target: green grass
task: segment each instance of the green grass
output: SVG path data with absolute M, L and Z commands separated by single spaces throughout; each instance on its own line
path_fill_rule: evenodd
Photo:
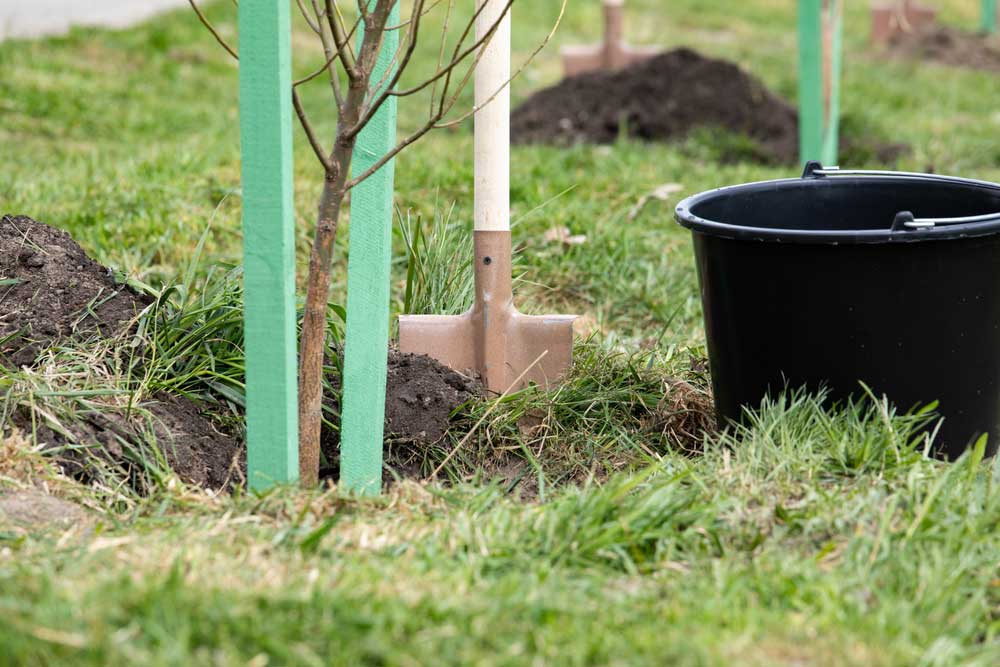
M 139 496 L 107 470 L 89 488 L 68 482 L 27 442 L 12 435 L 0 440 L 0 487 L 42 486 L 93 508 L 94 521 L 63 532 L 0 524 L 0 665 L 634 665 L 992 665 L 1000 662 L 1000 507 L 996 467 L 972 454 L 952 466 L 928 460 L 914 432 L 923 417 L 899 415 L 875 399 L 826 413 L 815 397 L 791 395 L 769 404 L 746 430 L 710 436 L 695 454 L 673 391 L 703 402 L 704 377 L 689 359 L 702 354 L 703 332 L 689 239 L 670 217 L 676 198 L 719 185 L 794 174 L 794 168 L 715 162 L 714 135 L 701 133 L 680 144 L 513 149 L 512 199 L 521 309 L 580 313 L 593 337 L 578 344 L 576 372 L 557 393 L 526 392 L 472 406 L 459 434 L 430 450 L 400 452 L 429 474 L 462 442 L 436 483 L 396 483 L 381 500 L 342 500 L 332 491 L 277 490 L 265 496 L 214 497 L 185 487 L 153 464 L 146 472 L 151 493 Z M 63 347 L 49 352 L 39 367 L 0 375 L 4 417 L 14 404 L 32 405 L 57 424 L 98 409 L 132 410 L 160 389 L 189 393 L 238 414 L 242 387 L 239 312 L 240 207 L 236 69 L 188 12 L 176 12 L 127 31 L 76 30 L 61 38 L 0 43 L 0 212 L 25 214 L 69 230 L 94 257 L 125 272 L 159 296 L 133 349 Z M 1000 90 L 993 75 L 882 59 L 866 45 L 866 3 L 848 3 L 843 104 L 848 126 L 913 146 L 898 167 L 1000 180 Z M 394 260 L 394 310 L 455 312 L 469 297 L 461 243 L 472 211 L 472 129 L 466 124 L 431 136 L 399 157 L 396 201 L 402 222 Z M 739 62 L 780 94 L 794 99 L 794 14 L 786 1 L 723 2 L 634 0 L 628 4 L 631 42 L 689 46 Z M 598 2 L 574 2 L 553 44 L 514 85 L 515 102 L 559 77 L 558 46 L 596 40 Z M 300 269 L 304 266 L 320 177 L 301 132 L 296 130 L 296 193 Z M 516 13 L 515 52 L 523 59 L 557 16 L 557 2 L 523 2 Z M 973 29 L 979 2 L 952 0 L 938 2 L 944 20 Z M 322 55 L 297 24 L 295 70 L 308 73 Z M 318 81 L 304 96 L 325 137 L 333 128 Z M 682 184 L 672 201 L 650 201 L 633 220 L 628 213 L 641 197 L 664 183 Z M 227 38 L 236 39 L 232 4 L 216 2 L 208 11 Z M 560 225 L 588 238 L 581 246 L 544 242 L 544 232 Z M 340 236 L 334 273 L 336 300 L 343 300 L 346 234 Z M 403 129 L 417 125 L 424 105 L 418 101 L 400 107 Z M 418 53 L 418 69 L 431 67 L 430 48 Z M 406 297 L 408 265 L 419 289 Z

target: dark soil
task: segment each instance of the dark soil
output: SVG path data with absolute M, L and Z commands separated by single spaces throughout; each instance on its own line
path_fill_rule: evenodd
M 481 393 L 481 386 L 476 380 L 456 372 L 425 355 L 404 354 L 392 349 L 389 353 L 386 388 L 385 427 L 387 445 L 384 454 L 385 463 L 390 472 L 403 477 L 422 477 L 421 471 L 410 454 L 413 446 L 423 448 L 441 441 L 448 430 L 452 414 L 463 404 Z M 329 466 L 323 470 L 324 476 L 336 478 L 339 473 L 339 431 L 328 427 L 322 434 L 321 450 Z M 339 395 L 340 377 L 328 378 L 336 391 L 327 401 L 328 410 L 339 416 Z
M 768 90 L 762 82 L 731 62 L 705 57 L 690 49 L 682 48 L 666 52 L 617 72 L 590 72 L 567 78 L 554 86 L 535 93 L 511 114 L 511 136 L 514 143 L 545 143 L 563 145 L 582 143 L 608 144 L 624 135 L 646 141 L 666 141 L 683 139 L 699 129 L 721 129 L 750 140 L 745 144 L 732 141 L 720 157 L 725 160 L 748 159 L 764 163 L 793 164 L 798 162 L 798 122 L 796 108 Z M 869 138 L 864 141 L 865 158 L 895 159 L 906 148 L 896 144 L 877 145 Z M 860 139 L 848 137 L 843 142 L 848 152 Z
M 150 300 L 116 281 L 111 271 L 89 258 L 80 246 L 65 232 L 23 216 L 4 215 L 0 220 L 0 363 L 16 367 L 32 364 L 40 351 L 57 341 L 71 337 L 93 335 L 113 336 L 123 331 Z
M 932 25 L 918 31 L 898 32 L 890 39 L 887 49 L 890 55 L 913 60 L 934 61 L 953 66 L 1000 72 L 1000 37 L 968 32 L 943 25 Z
M 67 233 L 27 217 L 6 215 L 0 224 L 0 364 L 11 366 L 31 365 L 45 348 L 74 337 L 113 337 L 127 330 L 150 300 L 116 281 L 111 271 L 91 259 Z M 101 463 L 124 469 L 138 489 L 148 477 L 140 461 L 151 460 L 156 449 L 162 452 L 168 466 L 184 481 L 213 489 L 226 488 L 245 479 L 246 464 L 244 443 L 188 398 L 162 394 L 129 409 L 106 404 L 54 429 L 23 408 L 12 415 L 13 425 L 31 434 L 57 457 L 68 473 L 85 480 L 93 479 Z M 413 456 L 399 457 L 400 445 L 418 449 L 440 441 L 446 433 L 452 412 L 481 391 L 477 382 L 445 367 L 430 358 L 391 351 L 389 356 L 386 405 L 387 463 L 395 473 L 407 477 L 421 477 L 419 467 L 409 463 Z M 331 466 L 325 473 L 337 474 L 339 433 L 334 427 L 324 430 L 323 451 Z M 332 377 L 333 394 L 326 403 L 335 421 L 339 421 L 339 377 Z
M 151 299 L 118 282 L 110 270 L 91 259 L 66 232 L 24 216 L 4 215 L 0 220 L 0 364 L 17 367 L 33 364 L 41 350 L 70 338 L 111 337 L 124 333 Z M 151 453 L 150 439 L 159 447 L 171 468 L 185 481 L 214 489 L 226 487 L 232 480 L 241 480 L 246 468 L 242 445 L 236 437 L 220 431 L 192 400 L 183 397 L 162 395 L 133 410 L 118 409 L 110 405 L 63 426 L 68 434 L 48 427 L 37 418 L 33 429 L 31 416 L 24 411 L 13 414 L 13 424 L 28 433 L 34 433 L 41 444 L 56 452 L 69 473 L 85 479 L 93 476 L 93 461 L 80 449 L 82 445 L 109 464 L 125 467 L 137 481 L 141 477 L 135 454 L 127 451 L 129 445 L 144 453 Z
M 146 476 L 142 461 L 156 461 L 156 451 L 162 453 L 168 467 L 184 481 L 210 489 L 225 489 L 245 481 L 246 464 L 244 447 L 240 440 L 221 429 L 190 400 L 183 397 L 162 395 L 131 410 L 110 405 L 101 406 L 100 410 L 78 415 L 78 420 L 62 425 L 69 435 L 53 429 L 36 417 L 34 428 L 35 438 L 49 452 L 56 457 L 66 473 L 85 482 L 95 479 L 99 462 L 121 469 L 131 480 L 133 488 L 145 491 Z M 25 408 L 13 415 L 13 425 L 27 433 L 32 433 L 31 415 Z

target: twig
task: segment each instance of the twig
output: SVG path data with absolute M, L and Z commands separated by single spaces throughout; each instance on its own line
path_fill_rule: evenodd
M 303 107 L 296 87 L 293 85 L 292 94 L 293 107 L 309 142 L 317 158 L 328 173 L 333 167 L 333 164 L 319 142 L 311 123 Z
M 203 25 L 213 36 L 220 45 L 235 59 L 239 59 L 237 52 L 228 44 L 198 7 L 194 0 L 189 0 L 189 3 Z
M 349 35 L 345 34 L 341 16 L 333 4 L 333 0 L 325 0 L 325 16 L 330 27 L 334 42 L 340 55 L 342 65 L 348 77 L 352 82 L 357 80 L 360 74 L 357 68 L 356 59 L 351 46 Z M 358 18 L 358 23 L 368 18 L 365 12 Z M 313 1 L 315 7 L 315 0 Z

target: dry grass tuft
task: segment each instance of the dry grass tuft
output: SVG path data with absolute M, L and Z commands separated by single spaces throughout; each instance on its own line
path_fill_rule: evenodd
M 700 454 L 703 450 L 705 436 L 715 433 L 717 429 L 716 415 L 713 400 L 709 391 L 681 379 L 664 379 L 663 398 L 643 421 L 643 429 L 646 433 L 655 434 L 666 444 L 686 454 Z

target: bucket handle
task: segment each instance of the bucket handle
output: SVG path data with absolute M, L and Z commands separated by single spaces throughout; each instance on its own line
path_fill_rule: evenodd
M 922 179 L 966 185 L 973 185 L 1000 190 L 1000 185 L 991 182 L 944 175 L 878 170 L 851 170 L 841 169 L 837 166 L 825 167 L 818 161 L 808 161 L 805 167 L 801 178 L 812 178 L 845 176 L 868 177 L 888 177 Z M 1000 211 L 994 213 L 972 216 L 941 218 L 916 218 L 911 211 L 900 211 L 895 216 L 891 226 L 892 231 L 933 228 L 940 225 L 953 225 L 1000 221 Z

